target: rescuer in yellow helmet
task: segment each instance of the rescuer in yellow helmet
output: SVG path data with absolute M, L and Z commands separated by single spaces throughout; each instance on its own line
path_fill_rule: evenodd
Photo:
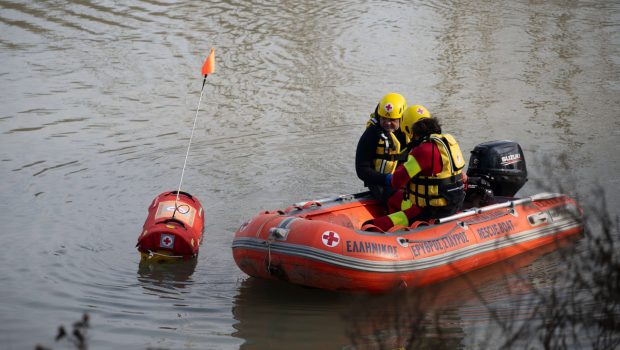
M 371 223 L 386 231 L 396 225 L 409 226 L 416 220 L 425 220 L 449 216 L 461 210 L 465 196 L 463 168 L 465 164 L 464 159 L 458 144 L 452 135 L 442 133 L 441 126 L 436 118 L 425 117 L 425 113 L 418 113 L 418 117 L 411 129 L 413 141 L 418 144 L 410 151 L 407 160 L 400 165 L 389 178 L 389 185 L 395 189 L 402 189 L 405 197 L 397 198 L 402 202 L 400 210 L 383 217 L 376 218 Z M 392 200 L 397 196 L 393 195 L 388 206 L 393 207 Z
M 415 138 L 413 134 L 413 125 L 422 118 L 431 118 L 430 112 L 423 105 L 414 105 L 406 108 L 400 123 L 400 129 L 404 134 L 407 142 L 405 146 L 401 148 L 401 153 L 399 160 L 401 164 L 407 161 L 409 153 L 422 142 L 422 138 Z M 387 205 L 388 213 L 392 213 L 398 211 L 407 209 L 411 207 L 411 202 L 407 199 L 402 199 L 405 197 L 403 188 L 396 189 L 392 196 L 387 200 Z
M 406 99 L 398 93 L 389 93 L 381 98 L 367 123 L 367 128 L 360 138 L 357 145 L 355 162 L 357 175 L 369 189 L 375 198 L 387 203 L 387 200 L 394 191 L 389 185 L 390 178 L 398 163 L 398 159 L 403 147 L 408 143 L 401 127 L 401 120 L 406 109 Z
M 400 127 L 403 132 L 406 136 L 409 141 L 413 140 L 413 125 L 418 121 L 423 118 L 431 118 L 431 114 L 424 106 L 420 105 L 414 105 L 409 107 L 404 111 L 402 121 Z

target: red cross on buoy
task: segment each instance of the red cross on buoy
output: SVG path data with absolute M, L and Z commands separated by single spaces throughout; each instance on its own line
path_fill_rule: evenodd
M 174 244 L 174 236 L 169 234 L 162 234 L 160 240 L 160 247 L 163 248 L 172 248 Z

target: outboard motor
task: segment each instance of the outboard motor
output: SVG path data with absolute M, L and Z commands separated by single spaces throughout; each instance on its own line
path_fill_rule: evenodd
M 467 174 L 471 181 L 472 189 L 483 190 L 490 188 L 493 195 L 510 197 L 514 196 L 517 192 L 527 181 L 527 172 L 525 158 L 522 150 L 519 144 L 515 142 L 506 140 L 487 142 L 477 145 L 471 153 Z

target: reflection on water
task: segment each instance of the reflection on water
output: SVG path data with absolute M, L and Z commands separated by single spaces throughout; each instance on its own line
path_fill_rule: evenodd
M 242 349 L 318 349 L 341 348 L 351 343 L 343 331 L 346 322 L 339 316 L 348 310 L 348 295 L 294 286 L 275 281 L 266 281 L 253 278 L 249 278 L 243 281 L 235 298 L 232 310 L 233 317 L 238 321 L 233 327 L 237 330 L 231 335 L 245 340 Z
M 138 273 L 138 280 L 144 289 L 152 293 L 163 297 L 167 294 L 173 294 L 177 291 L 193 284 L 192 275 L 194 273 L 197 263 L 197 257 L 186 261 L 166 262 L 153 262 L 142 259 L 139 264 Z
M 488 320 L 496 317 L 517 322 L 529 319 L 533 311 L 526 298 L 523 304 L 515 303 L 534 289 L 545 288 L 551 281 L 545 279 L 538 269 L 537 278 L 529 278 L 527 267 L 540 257 L 558 248 L 554 244 L 521 254 L 512 259 L 467 274 L 441 284 L 415 290 L 406 290 L 383 296 L 329 292 L 285 284 L 279 281 L 268 281 L 250 278 L 242 282 L 232 308 L 233 317 L 238 321 L 234 326 L 237 331 L 232 335 L 244 340 L 243 349 L 282 349 L 291 347 L 305 349 L 330 348 L 356 349 L 432 348 L 456 349 L 461 347 L 467 334 L 470 338 L 467 343 L 488 345 L 492 348 L 497 347 L 503 339 L 501 329 L 488 328 Z M 547 273 L 553 274 L 554 265 Z

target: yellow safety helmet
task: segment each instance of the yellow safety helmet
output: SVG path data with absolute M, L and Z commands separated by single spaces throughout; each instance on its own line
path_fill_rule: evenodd
M 377 107 L 377 114 L 381 117 L 392 119 L 400 119 L 403 115 L 404 111 L 406 108 L 406 102 L 405 98 L 401 95 L 396 93 L 389 93 L 382 98 L 379 103 Z
M 406 109 L 403 115 L 403 119 L 400 125 L 401 129 L 409 139 L 413 139 L 413 131 L 412 127 L 415 123 L 421 119 L 426 118 L 431 118 L 431 114 L 424 106 L 420 105 L 415 105 Z

